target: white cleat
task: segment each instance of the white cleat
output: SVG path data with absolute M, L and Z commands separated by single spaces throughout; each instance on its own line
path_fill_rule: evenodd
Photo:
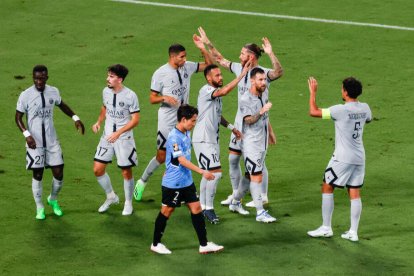
M 154 246 L 152 243 L 150 249 L 154 252 L 160 254 L 171 254 L 172 252 L 167 248 L 166 247 L 166 246 L 161 243 L 158 243 L 157 246 Z
M 107 198 L 103 204 L 102 204 L 98 210 L 98 212 L 103 213 L 107 211 L 112 204 L 118 204 L 119 202 L 119 198 L 115 193 L 115 197 L 111 198 Z
M 122 215 L 125 216 L 127 216 L 132 215 L 133 211 L 133 209 L 132 202 L 125 202 L 123 212 L 122 210 Z
M 341 235 L 342 238 L 345 239 L 355 242 L 359 241 L 359 239 L 357 233 L 354 231 L 350 230 Z
M 256 221 L 266 223 L 271 223 L 276 221 L 277 219 L 268 214 L 268 212 L 267 210 L 263 210 L 260 214 L 256 216 Z
M 206 246 L 202 246 L 200 245 L 199 249 L 199 253 L 202 254 L 216 253 L 221 251 L 225 248 L 223 246 L 215 244 L 216 243 L 211 242 L 207 242 L 207 244 Z
M 229 210 L 232 212 L 236 212 L 242 215 L 248 215 L 249 213 L 249 211 L 245 210 L 242 205 L 240 201 L 236 202 L 235 204 L 231 203 L 229 206 Z
M 251 208 L 255 208 L 255 206 L 254 201 L 251 201 L 246 204 L 245 205 L 246 207 Z M 268 204 L 268 200 L 263 199 L 262 201 L 263 205 L 264 205 Z
M 234 196 L 230 195 L 227 197 L 228 198 L 220 202 L 222 206 L 223 205 L 230 205 L 232 201 L 233 197 Z
M 308 231 L 307 234 L 311 237 L 323 237 L 328 238 L 333 236 L 333 232 L 331 227 L 325 226 L 321 225 L 323 226 L 321 226 L 315 230 L 311 231 Z

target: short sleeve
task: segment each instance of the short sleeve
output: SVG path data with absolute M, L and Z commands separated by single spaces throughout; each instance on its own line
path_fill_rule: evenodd
M 204 87 L 200 90 L 200 97 L 204 99 L 204 101 L 210 101 L 214 99 L 213 96 L 214 91 L 218 90 L 217 89 L 209 85 Z
M 367 104 L 367 115 L 366 122 L 371 122 L 372 120 L 372 114 L 371 110 Z
M 240 111 L 242 115 L 243 118 L 247 116 L 249 116 L 253 115 L 254 111 L 252 110 L 251 106 L 246 100 L 242 100 L 240 103 Z
M 233 63 L 233 61 L 230 65 L 230 71 L 236 75 L 237 76 L 239 76 L 241 74 L 242 70 L 242 65 L 239 63 Z
M 22 113 L 26 113 L 27 109 L 26 111 L 26 105 L 25 100 L 24 93 L 21 93 L 18 99 L 17 103 L 16 110 Z
M 135 93 L 131 93 L 132 97 L 131 98 L 131 105 L 129 106 L 129 110 L 130 114 L 139 112 L 140 110 L 139 105 L 139 101 L 137 95 Z
M 198 62 L 186 61 L 185 66 L 187 70 L 190 74 L 193 74 L 198 72 L 199 64 Z
M 337 105 L 329 107 L 330 117 L 334 120 L 338 120 L 336 119 L 340 118 L 340 114 L 341 114 L 343 109 L 343 105 Z
M 56 92 L 55 105 L 58 106 L 60 105 L 62 101 L 59 90 L 56 88 Z
M 151 90 L 156 92 L 161 93 L 161 92 L 163 88 L 163 84 L 162 79 L 159 73 L 157 71 L 153 74 L 151 82 Z

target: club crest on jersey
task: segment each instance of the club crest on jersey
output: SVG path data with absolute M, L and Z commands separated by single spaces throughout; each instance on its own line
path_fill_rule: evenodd
M 179 148 L 177 143 L 175 143 L 174 145 L 173 143 L 173 148 L 174 152 L 180 151 L 179 150 Z
M 54 100 L 53 99 L 49 99 L 49 103 L 52 104 L 54 103 Z
M 188 78 L 188 74 L 186 73 L 184 73 L 184 78 Z
M 120 107 L 123 107 L 125 105 L 124 102 L 120 101 L 119 104 Z

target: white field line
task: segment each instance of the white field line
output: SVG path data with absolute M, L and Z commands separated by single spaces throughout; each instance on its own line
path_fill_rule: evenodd
M 371 23 L 367 23 L 348 21 L 335 20 L 325 19 L 306 17 L 283 15 L 262 13 L 256 12 L 250 12 L 234 10 L 230 10 L 211 8 L 192 6 L 162 3 L 157 2 L 153 2 L 134 0 L 112 0 L 110 1 L 119 2 L 130 3 L 134 4 L 156 6 L 167 7 L 192 10 L 222 13 L 236 14 L 254 16 L 275 18 L 293 20 L 311 21 L 325 23 L 333 24 L 352 25 L 368 27 L 372 27 L 390 29 L 404 30 L 409 31 L 414 31 L 414 27 L 409 27 L 388 25 Z

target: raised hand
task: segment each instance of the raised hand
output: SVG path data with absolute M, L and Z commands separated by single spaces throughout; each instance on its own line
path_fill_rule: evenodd
M 262 40 L 263 42 L 262 47 L 265 53 L 269 55 L 270 54 L 272 53 L 272 46 L 268 38 L 267 37 L 263 37 Z
M 315 78 L 311 77 L 309 77 L 308 81 L 308 85 L 310 93 L 312 94 L 316 94 L 318 86 L 317 80 Z

